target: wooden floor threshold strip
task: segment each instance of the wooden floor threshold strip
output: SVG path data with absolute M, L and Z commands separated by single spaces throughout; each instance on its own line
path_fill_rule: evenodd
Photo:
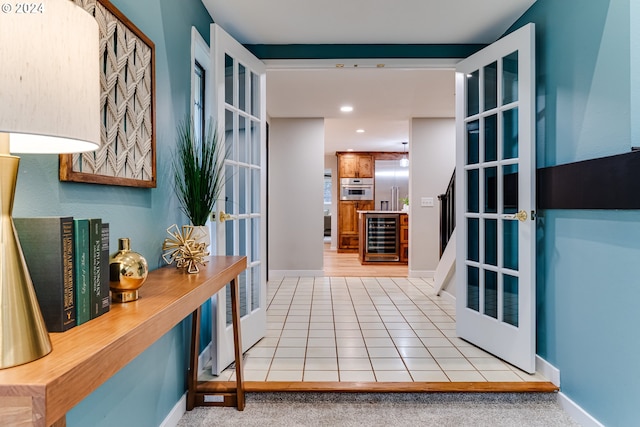
M 244 381 L 245 392 L 347 392 L 370 393 L 466 393 L 470 392 L 509 393 L 529 393 L 533 392 L 548 393 L 558 392 L 559 388 L 550 382 L 410 382 L 280 382 Z M 207 393 L 220 393 L 235 390 L 236 382 L 228 382 L 216 381 L 198 384 L 198 390 Z

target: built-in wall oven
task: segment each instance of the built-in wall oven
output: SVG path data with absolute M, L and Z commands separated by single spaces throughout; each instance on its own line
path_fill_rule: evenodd
M 340 200 L 374 200 L 374 178 L 342 178 L 340 182 Z

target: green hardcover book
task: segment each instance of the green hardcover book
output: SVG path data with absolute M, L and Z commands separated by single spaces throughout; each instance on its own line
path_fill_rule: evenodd
M 100 314 L 104 314 L 110 310 L 110 302 L 111 304 L 109 285 L 109 258 L 110 254 L 109 249 L 109 224 L 102 222 L 101 239 L 101 282 L 100 295 L 101 297 Z
M 14 218 L 14 222 L 44 320 L 49 332 L 62 332 L 76 326 L 75 292 L 74 285 L 74 226 L 72 217 L 38 217 L 36 218 Z
M 102 222 L 100 218 L 89 218 L 89 243 L 90 253 L 89 257 L 90 265 L 90 313 L 91 319 L 98 317 L 103 313 L 100 308 L 102 303 L 101 294 L 101 263 L 102 241 Z
M 89 240 L 89 221 L 86 219 L 74 219 L 74 230 L 75 242 L 74 246 L 75 270 L 76 306 L 76 313 L 77 325 L 81 325 L 91 319 L 90 312 L 90 299 Z

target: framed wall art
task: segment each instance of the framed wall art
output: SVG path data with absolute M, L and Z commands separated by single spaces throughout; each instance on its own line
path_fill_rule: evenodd
M 67 181 L 151 188 L 156 187 L 156 140 L 155 117 L 155 47 L 153 42 L 147 37 L 108 0 L 70 0 L 82 7 L 95 18 L 98 24 L 100 37 L 101 99 L 101 147 L 94 152 L 60 155 L 59 175 L 60 181 Z

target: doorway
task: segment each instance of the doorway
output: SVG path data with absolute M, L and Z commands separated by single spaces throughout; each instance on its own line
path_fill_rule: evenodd
M 370 390 L 398 391 L 400 387 L 406 390 L 424 391 L 438 387 L 442 390 L 480 390 L 509 391 L 534 390 L 549 391 L 552 386 L 544 378 L 533 376 L 521 377 L 514 369 L 484 352 L 466 355 L 461 347 L 478 349 L 455 337 L 455 314 L 447 302 L 430 295 L 432 283 L 425 279 L 418 279 L 343 275 L 330 277 L 290 277 L 270 281 L 268 299 L 268 332 L 266 337 L 248 351 L 246 371 L 256 371 L 247 376 L 247 390 L 362 390 L 362 384 L 355 373 L 340 377 L 340 353 L 346 353 L 344 359 L 359 359 L 342 365 L 355 369 L 341 369 L 346 372 L 357 371 L 366 366 L 370 367 L 375 379 L 365 385 Z M 419 374 L 412 375 L 411 365 L 418 372 L 436 372 L 441 381 L 433 379 L 423 380 Z M 341 350 L 339 338 L 353 344 L 349 347 L 358 350 Z M 403 372 L 408 373 L 386 376 L 382 371 Z M 223 382 L 233 378 L 222 375 L 217 379 Z M 305 381 L 305 371 L 308 366 L 310 374 Z M 459 372 L 473 372 L 468 377 Z M 533 388 L 527 381 L 538 383 Z M 446 182 L 451 174 L 447 171 Z

